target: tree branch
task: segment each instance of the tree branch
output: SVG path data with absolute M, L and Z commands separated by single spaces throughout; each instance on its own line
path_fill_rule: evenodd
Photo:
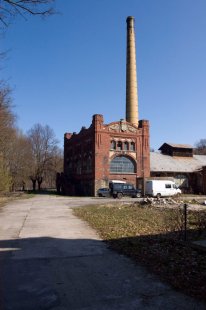
M 8 26 L 8 21 L 7 23 L 8 18 L 12 16 L 13 17 L 17 15 L 20 15 L 25 18 L 25 14 L 35 15 L 48 16 L 54 14 L 54 11 L 51 5 L 55 0 L 20 0 L 16 1 L 12 0 L 1 0 L 2 3 L 0 7 L 0 21 L 3 25 Z

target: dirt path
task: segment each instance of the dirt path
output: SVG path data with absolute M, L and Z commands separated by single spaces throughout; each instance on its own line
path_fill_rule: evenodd
M 14 201 L 6 205 L 0 212 L 0 251 L 1 273 L 0 287 L 1 291 L 1 310 L 31 310 L 48 309 L 58 310 L 89 309 L 94 310 L 159 309 L 199 309 L 206 309 L 206 305 L 176 292 L 143 269 L 142 267 L 134 265 L 130 260 L 109 250 L 94 231 L 88 225 L 77 218 L 72 213 L 72 207 L 93 203 L 102 203 L 101 199 L 87 198 L 71 198 L 42 195 L 38 195 L 31 199 Z

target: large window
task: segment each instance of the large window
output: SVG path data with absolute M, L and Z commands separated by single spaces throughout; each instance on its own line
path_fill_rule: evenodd
M 111 161 L 110 166 L 110 172 L 113 173 L 135 173 L 135 164 L 130 158 L 123 156 L 117 156 Z

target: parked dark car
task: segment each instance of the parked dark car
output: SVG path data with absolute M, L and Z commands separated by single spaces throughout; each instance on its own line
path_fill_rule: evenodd
M 138 198 L 142 196 L 141 194 L 141 190 L 140 189 L 136 189 L 132 184 L 128 183 L 112 183 L 110 184 L 111 192 L 111 196 L 113 196 L 113 198 L 117 198 L 121 199 L 124 196 L 129 196 L 133 198 Z
M 100 188 L 99 190 L 98 188 L 97 195 L 100 197 L 110 197 L 111 195 L 111 193 L 110 188 Z

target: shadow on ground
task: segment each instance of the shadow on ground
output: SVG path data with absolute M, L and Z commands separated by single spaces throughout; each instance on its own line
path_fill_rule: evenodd
M 1 280 L 0 284 L 1 294 L 1 310 L 25 310 L 54 309 L 58 310 L 67 309 L 146 309 L 206 309 L 206 304 L 180 294 L 158 280 L 160 278 L 172 283 L 175 288 L 178 282 L 182 281 L 183 291 L 203 299 L 206 295 L 206 273 L 201 264 L 205 262 L 205 252 L 199 254 L 199 266 L 195 270 L 193 257 L 196 250 L 180 243 L 178 248 L 177 243 L 173 241 L 174 233 L 172 237 L 161 235 L 114 239 L 108 241 L 109 245 L 116 250 L 131 257 L 149 268 L 156 276 L 151 275 L 143 268 L 138 265 L 136 266 L 123 256 L 111 252 L 103 241 L 86 239 L 64 239 L 47 237 L 18 239 L 0 241 Z M 193 280 L 193 290 L 189 290 L 191 275 Z M 176 262 L 174 258 L 174 251 L 176 256 Z M 198 296 L 196 289 L 200 292 Z M 189 276 L 186 278 L 186 271 Z
M 28 190 L 24 192 L 28 194 L 41 195 L 59 195 L 56 190 L 57 189 L 44 189 L 40 190 L 34 190 L 36 191 L 32 190 Z

